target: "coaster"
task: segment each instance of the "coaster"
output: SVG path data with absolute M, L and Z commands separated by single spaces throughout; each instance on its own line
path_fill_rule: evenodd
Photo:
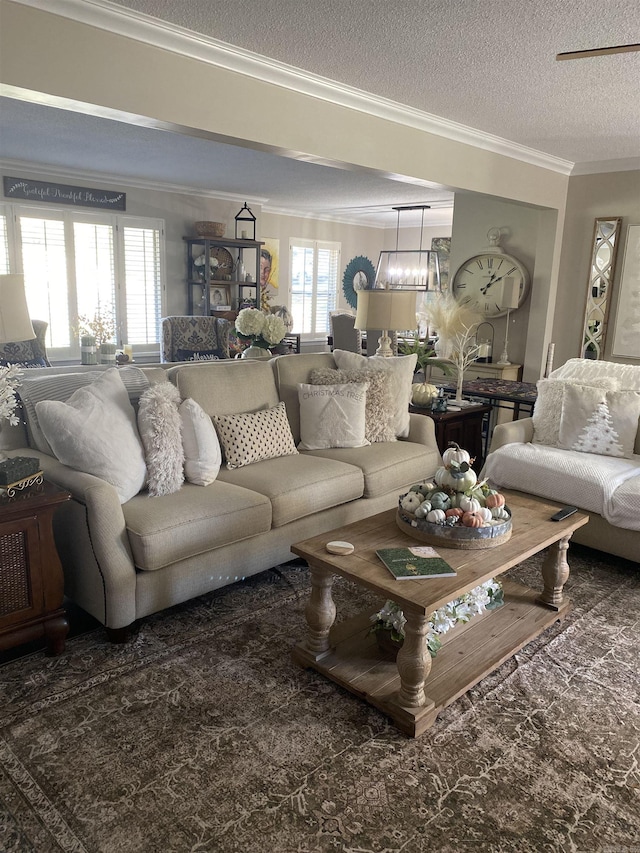
M 326 544 L 326 551 L 333 554 L 344 555 L 351 554 L 354 550 L 354 545 L 345 541 L 337 541 L 332 541 Z

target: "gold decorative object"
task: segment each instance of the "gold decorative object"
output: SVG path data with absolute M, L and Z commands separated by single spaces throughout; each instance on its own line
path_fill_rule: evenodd
M 198 236 L 208 238 L 219 238 L 223 237 L 226 229 L 226 223 L 209 221 L 199 221 L 194 224 L 195 231 Z

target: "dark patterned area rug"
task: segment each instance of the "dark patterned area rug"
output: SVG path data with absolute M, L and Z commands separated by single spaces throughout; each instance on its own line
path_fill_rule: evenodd
M 570 553 L 572 573 L 566 589 L 575 604 L 572 612 L 441 714 L 433 728 L 412 741 L 391 726 L 384 716 L 314 672 L 294 667 L 289 652 L 302 633 L 309 582 L 307 568 L 290 564 L 145 620 L 128 646 L 110 646 L 100 628 L 70 639 L 64 656 L 49 659 L 40 651 L 0 666 L 0 850 L 10 853 L 259 853 L 379 853 L 557 851 L 640 853 L 640 726 L 638 687 L 640 578 L 636 565 L 575 546 Z M 371 603 L 367 594 L 339 579 L 334 589 L 339 615 L 352 615 Z M 540 559 L 533 558 L 509 574 L 539 588 Z

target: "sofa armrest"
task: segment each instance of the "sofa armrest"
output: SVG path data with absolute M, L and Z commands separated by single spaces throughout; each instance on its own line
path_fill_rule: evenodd
M 72 501 L 61 506 L 54 517 L 54 527 L 65 578 L 65 590 L 74 601 L 109 627 L 119 628 L 130 624 L 136 620 L 135 606 L 136 572 L 121 504 L 115 488 L 104 480 L 68 467 L 53 457 L 30 448 L 11 451 L 10 455 L 33 456 L 37 454 L 45 478 L 71 493 Z
M 417 443 L 422 444 L 432 449 L 438 450 L 435 434 L 435 424 L 432 418 L 427 416 L 415 413 L 410 413 L 410 427 L 409 434 L 404 440 Z
M 514 443 L 527 443 L 532 441 L 533 435 L 533 421 L 531 417 L 497 425 L 494 429 L 491 440 L 489 452 L 490 453 L 507 444 Z

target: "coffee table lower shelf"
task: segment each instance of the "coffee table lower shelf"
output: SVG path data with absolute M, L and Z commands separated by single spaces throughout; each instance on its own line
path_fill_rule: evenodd
M 397 701 L 400 679 L 394 657 L 379 648 L 375 636 L 369 631 L 371 624 L 368 612 L 334 625 L 330 632 L 331 649 L 318 658 L 308 651 L 303 641 L 293 651 L 294 660 L 303 667 L 311 667 L 388 715 L 400 730 L 412 737 L 419 736 L 432 726 L 440 712 L 554 623 L 564 618 L 571 607 L 567 598 L 556 611 L 537 602 L 540 593 L 505 577 L 503 583 L 505 602 L 503 606 L 471 620 L 459 633 L 453 632 L 433 660 L 430 672 L 425 682 L 425 693 L 429 701 L 426 706 L 402 707 Z

